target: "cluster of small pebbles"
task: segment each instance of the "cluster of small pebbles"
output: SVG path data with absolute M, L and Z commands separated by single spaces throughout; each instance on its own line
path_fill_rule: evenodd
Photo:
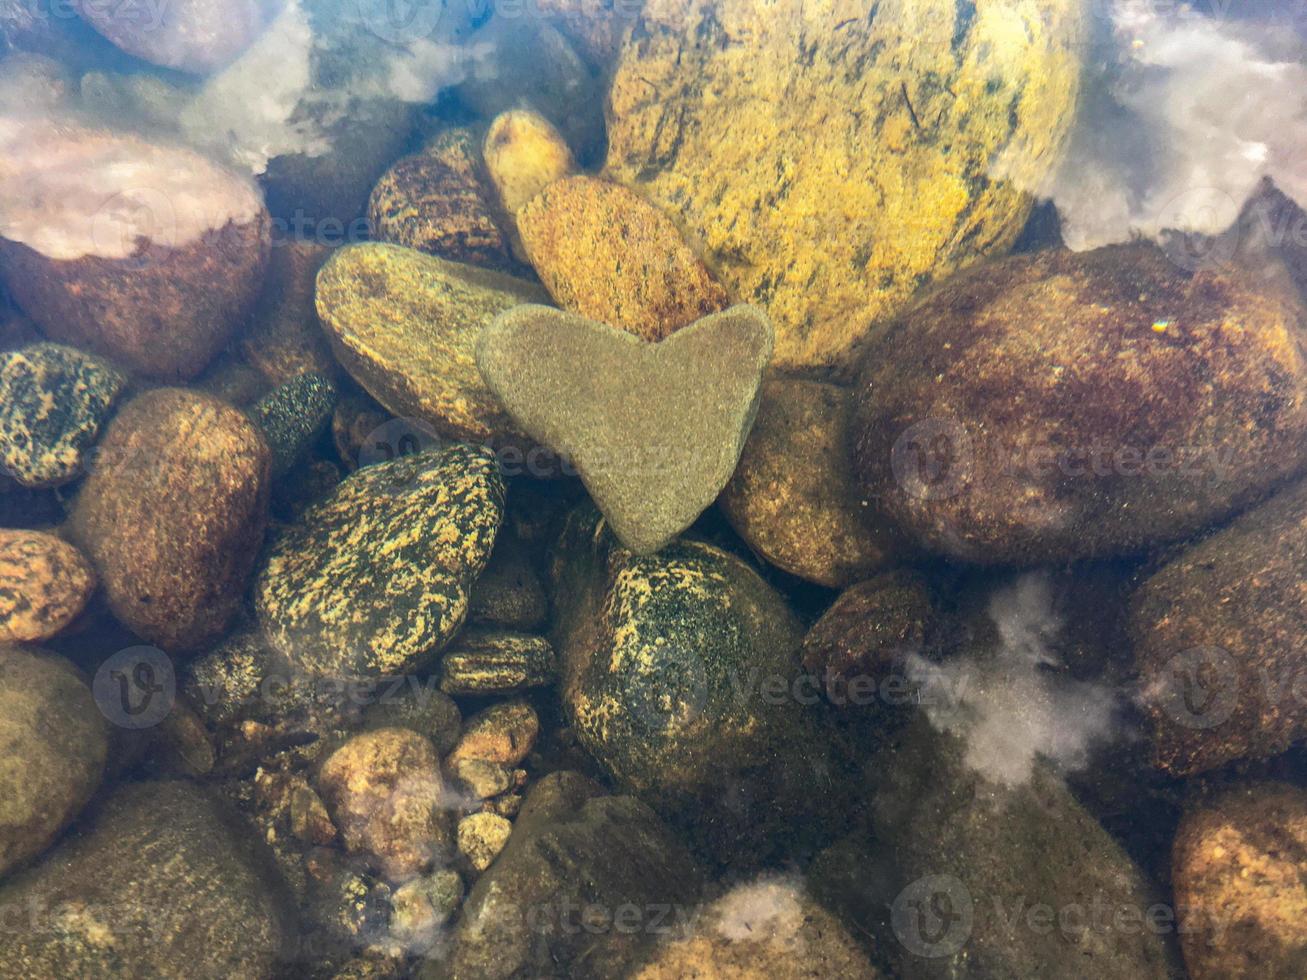
M 1077 253 L 1023 228 L 1074 118 L 1091 16 L 1084 3 L 887 3 L 702 0 L 557 0 L 399 24 L 386 3 L 170 0 L 152 26 L 88 3 L 63 20 L 0 2 L 0 906 L 34 911 L 0 930 L 0 977 L 622 978 L 1291 977 L 1307 972 L 1307 702 L 1299 673 L 1307 659 L 1307 258 L 1288 248 L 1188 270 L 1146 240 Z M 265 84 L 275 120 L 230 116 Z M 1029 159 L 1024 184 L 990 167 L 1017 146 Z M 955 705 L 928 701 L 922 678 L 955 682 Z M 1091 906 L 1111 913 L 1088 929 L 1059 917 Z M 1092 746 L 1064 734 L 1111 715 Z M 434 55 L 459 59 L 424 82 Z

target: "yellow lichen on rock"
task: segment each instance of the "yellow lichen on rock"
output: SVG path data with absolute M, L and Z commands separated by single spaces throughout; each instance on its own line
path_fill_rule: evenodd
M 673 215 L 735 300 L 762 304 L 777 324 L 777 365 L 792 368 L 844 367 L 872 326 L 896 314 L 920 286 L 984 256 L 1009 249 L 1029 212 L 1029 194 L 1056 162 L 1078 95 L 1084 23 L 1080 5 L 1070 0 L 983 0 L 975 5 L 944 0 L 891 0 L 869 12 L 856 0 L 783 0 L 763 6 L 746 0 L 650 0 L 624 49 L 610 92 L 608 176 L 632 186 Z

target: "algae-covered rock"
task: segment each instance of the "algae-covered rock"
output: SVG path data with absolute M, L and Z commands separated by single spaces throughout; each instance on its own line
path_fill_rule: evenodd
M 316 299 L 319 316 L 341 363 L 370 394 L 395 415 L 414 417 L 455 438 L 482 441 L 519 437 L 510 419 L 481 378 L 475 360 L 475 344 L 481 329 L 501 312 L 519 304 L 544 301 L 545 293 L 529 283 L 495 272 L 455 263 L 397 246 L 377 243 L 352 246 L 337 251 L 319 274 Z
M 452 638 L 467 617 L 469 586 L 486 566 L 502 517 L 504 486 L 494 456 L 484 449 L 459 444 L 438 452 L 417 454 L 362 468 L 341 483 L 328 498 L 306 511 L 299 522 L 284 529 L 267 548 L 255 585 L 256 611 L 271 641 L 294 669 L 331 676 L 390 676 L 414 670 Z
M 623 976 L 659 936 L 683 927 L 703 886 L 702 875 L 683 846 L 648 807 L 630 796 L 604 797 L 596 785 L 573 772 L 562 771 L 543 777 L 528 795 L 507 846 L 468 895 L 448 963 L 430 962 L 420 976 L 453 980 L 540 980 L 544 978 L 595 980 Z M 637 910 L 635 923 L 615 917 L 626 908 Z
M 508 694 L 553 683 L 557 675 L 557 664 L 554 652 L 547 640 L 541 637 L 507 631 L 470 628 L 462 633 L 444 653 L 441 659 L 441 691 L 456 695 L 487 694 Z
M 170 651 L 194 651 L 220 636 L 234 617 L 261 546 L 268 513 L 270 451 L 257 427 L 242 412 L 215 398 L 191 390 L 164 388 L 148 391 L 125 405 L 107 428 L 96 463 L 79 492 L 69 527 L 74 539 L 95 565 L 114 616 L 136 634 Z
M 1307 918 L 1307 791 L 1284 783 L 1263 783 L 1236 787 L 1204 801 L 1186 813 L 1178 829 L 1172 856 L 1172 878 L 1177 908 L 1182 912 L 1180 941 L 1191 980 L 1224 980 L 1298 976 L 1307 971 L 1307 940 L 1301 925 Z
M 785 847 L 820 832 L 819 821 L 798 815 L 831 799 L 824 749 L 803 710 L 820 696 L 799 683 L 800 625 L 784 599 L 739 559 L 707 543 L 683 539 L 654 556 L 640 557 L 619 546 L 591 507 L 573 512 L 553 553 L 552 578 L 558 608 L 554 638 L 561 662 L 561 698 L 579 741 L 620 784 L 635 791 L 668 818 L 687 823 L 704 850 L 716 854 L 760 852 L 762 844 Z M 769 837 L 782 824 L 788 830 Z
M 854 892 L 817 886 L 819 896 L 852 912 L 869 900 L 890 916 L 856 923 L 876 936 L 876 943 L 903 978 L 1065 977 L 1085 973 L 1104 978 L 1171 978 L 1179 975 L 1173 912 L 1117 843 L 1073 797 L 1059 776 L 1039 764 L 1027 782 L 1009 785 L 990 782 L 964 764 L 966 744 L 957 736 L 937 733 L 920 714 L 874 758 L 873 841 L 863 841 Z
M 0 801 L 0 877 L 44 851 L 76 816 L 100 784 L 109 748 L 109 729 L 88 686 L 70 662 L 30 647 L 0 646 Z
M 796 880 L 767 876 L 737 885 L 702 911 L 688 935 L 672 935 L 633 976 L 633 980 L 670 980 L 768 977 L 774 980 L 811 980 L 837 977 L 852 980 L 875 980 L 880 976 L 839 920 L 810 897 Z
M 758 413 L 734 474 L 719 498 L 719 505 L 733 527 L 757 554 L 786 572 L 828 587 L 840 587 L 861 580 L 894 560 L 905 548 L 894 529 L 871 509 L 853 484 L 848 457 L 849 392 L 832 384 L 776 377 L 763 383 Z
M 1152 722 L 1155 757 L 1161 767 L 1180 776 L 1211 769 L 1237 759 L 1261 759 L 1276 755 L 1307 735 L 1307 703 L 1302 696 L 1300 676 L 1307 643 L 1302 624 L 1307 618 L 1307 598 L 1302 591 L 1302 570 L 1307 560 L 1307 484 L 1299 483 L 1245 514 L 1224 529 L 1175 556 L 1141 584 L 1130 600 L 1129 630 L 1146 710 Z
M 76 548 L 54 535 L 33 531 L 0 529 L 0 642 L 39 641 L 53 637 L 71 623 L 84 609 L 96 586 L 96 576 L 89 562 Z
M 992 4 L 939 0 L 898 0 L 869 9 L 857 0 L 787 1 L 763 6 L 749 0 L 648 0 L 622 51 L 609 94 L 607 173 L 670 212 L 735 300 L 763 305 L 778 325 L 777 364 L 797 368 L 847 364 L 872 325 L 897 313 L 919 287 L 985 255 L 1002 254 L 1016 239 L 1031 207 L 1028 192 L 1055 164 L 1077 100 L 1086 8 L 1070 0 Z
M 656 341 L 728 305 L 727 294 L 685 243 L 670 218 L 622 185 L 587 176 L 574 176 L 553 182 L 517 212 L 517 227 L 531 264 L 559 306 L 593 320 L 629 331 L 646 340 Z
M 121 373 L 102 360 L 69 347 L 41 342 L 0 356 L 0 470 L 28 488 L 62 485 L 82 474 L 86 451 L 91 447 L 126 381 Z
M 1179 539 L 1234 513 L 1307 465 L 1307 363 L 1301 305 L 1290 293 L 1277 291 L 1233 268 L 1190 273 L 1170 263 L 1158 248 L 1140 243 L 1080 253 L 1052 250 L 1012 257 L 957 276 L 933 292 L 872 346 L 863 367 L 854 426 L 855 474 L 868 497 L 924 545 L 954 557 L 982 563 L 1032 563 L 1138 552 L 1155 543 Z
M 458 127 L 441 133 L 421 152 L 396 161 L 372 190 L 368 210 L 370 226 L 375 239 L 396 244 L 452 260 L 493 268 L 510 267 L 512 263 L 505 237 L 496 221 L 478 144 L 471 130 Z

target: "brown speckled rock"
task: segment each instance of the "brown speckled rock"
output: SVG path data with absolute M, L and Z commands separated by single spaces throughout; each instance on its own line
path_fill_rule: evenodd
M 81 810 L 101 782 L 109 746 L 109 728 L 85 681 L 68 661 L 29 647 L 0 646 L 0 876 L 44 851 Z
M 488 707 L 467 720 L 462 736 L 447 759 L 447 764 L 454 768 L 461 760 L 473 759 L 494 762 L 507 767 L 515 766 L 523 761 L 534 745 L 539 732 L 539 721 L 535 711 L 524 701 L 512 701 Z
M 250 178 L 223 169 L 191 150 L 155 145 L 139 137 L 46 123 L 36 126 L 25 123 L 14 139 L 24 147 L 21 155 L 4 141 L 13 170 L 0 197 L 18 193 L 42 206 L 35 213 L 10 205 L 0 232 L 0 274 L 14 299 L 50 339 L 103 354 L 133 371 L 166 381 L 196 376 L 223 346 L 249 313 L 261 287 L 269 252 L 269 217 Z
M 836 588 L 858 581 L 885 566 L 906 549 L 893 529 L 871 509 L 854 487 L 848 459 L 849 398 L 846 390 L 835 385 L 780 377 L 763 382 L 759 410 L 734 474 L 718 501 L 731 525 L 758 555 L 787 572 L 824 586 Z
M 95 588 L 96 577 L 88 561 L 77 549 L 53 535 L 26 530 L 0 530 L 0 642 L 43 640 L 56 635 L 82 611 Z
M 542 301 L 545 293 L 525 281 L 393 245 L 369 243 L 339 249 L 319 273 L 316 302 L 321 321 L 341 363 L 368 392 L 395 415 L 420 419 L 449 437 L 479 441 L 520 437 L 510 418 L 482 380 L 475 361 L 475 343 L 482 328 L 498 313 L 521 303 Z
M 486 870 L 503 849 L 512 832 L 512 823 L 502 816 L 488 812 L 480 812 L 466 816 L 457 825 L 457 841 L 459 852 L 477 873 Z
M 1053 249 L 1010 258 L 956 276 L 927 297 L 869 349 L 856 395 L 854 473 L 868 498 L 924 545 L 953 557 L 980 563 L 1032 563 L 1135 553 L 1159 542 L 1180 539 L 1237 511 L 1307 465 L 1307 349 L 1299 300 L 1229 268 L 1188 274 L 1151 245 L 1138 244 L 1077 253 Z
M 260 548 L 267 519 L 270 452 L 256 426 L 242 412 L 210 396 L 179 389 L 155 389 L 125 404 L 106 432 L 97 461 L 78 494 L 69 529 L 97 569 L 114 616 L 140 636 L 170 651 L 192 651 L 219 637 L 233 618 Z
M 1302 570 L 1307 562 L 1307 483 L 1298 483 L 1236 519 L 1231 525 L 1175 556 L 1141 584 L 1130 600 L 1129 630 L 1146 709 L 1152 722 L 1156 762 L 1171 773 L 1185 775 L 1211 769 L 1237 759 L 1262 759 L 1279 754 L 1307 735 L 1307 700 L 1303 698 L 1301 670 L 1307 651 L 1307 598 L 1302 587 Z
M 314 372 L 333 377 L 339 370 L 319 323 L 314 300 L 316 277 L 322 265 L 332 255 L 333 247 L 306 239 L 279 241 L 272 251 L 264 287 L 247 330 L 242 334 L 240 349 L 246 360 L 273 384 L 280 384 L 300 374 Z
M 909 569 L 882 574 L 853 586 L 843 592 L 810 629 L 803 640 L 802 655 L 805 669 L 822 678 L 829 697 L 836 703 L 843 684 L 852 679 L 866 677 L 879 684 L 897 658 L 921 651 L 932 614 L 931 596 L 925 578 Z
M 91 447 L 126 381 L 122 374 L 102 360 L 58 344 L 38 343 L 0 356 L 0 469 L 26 487 L 47 487 L 65 483 L 81 475 L 87 450 Z
M 880 975 L 839 920 L 813 900 L 795 880 L 763 878 L 737 885 L 702 911 L 688 935 L 673 933 L 643 967 L 631 975 L 633 980 L 762 980 L 813 980 L 838 977 L 850 980 L 876 980 Z
M 1307 974 L 1307 938 L 1302 927 L 1307 918 L 1307 790 L 1285 784 L 1266 783 L 1234 788 L 1188 811 L 1179 825 L 1172 855 L 1172 878 L 1177 908 L 1181 910 L 1180 941 L 1191 980 L 1255 980 L 1272 977 L 1295 977 Z
M 272 643 L 295 669 L 332 677 L 393 676 L 419 668 L 457 633 L 467 616 L 469 587 L 486 565 L 502 519 L 504 487 L 494 456 L 486 449 L 459 444 L 438 452 L 422 453 L 360 468 L 273 540 L 266 551 L 254 590 L 257 614 Z
M 453 129 L 441 134 L 420 153 L 403 157 L 391 167 L 372 190 L 368 210 L 371 232 L 377 240 L 413 248 L 437 256 L 474 265 L 499 268 L 512 266 L 506 240 L 494 217 L 477 142 L 469 129 Z
M 585 175 L 556 180 L 528 203 L 517 214 L 518 229 L 531 264 L 559 306 L 593 320 L 629 331 L 644 339 L 656 341 L 729 304 L 726 293 L 682 239 L 673 222 L 641 197 L 617 184 Z
M 272 859 L 242 819 L 190 782 L 127 783 L 87 814 L 75 836 L 69 836 L 46 859 L 0 888 L 0 901 L 5 908 L 40 909 L 45 928 L 12 928 L 0 932 L 0 956 L 12 976 L 271 977 L 292 953 L 292 898 L 271 866 Z
M 1086 17 L 1083 5 L 1069 0 L 996 6 L 951 0 L 888 0 L 871 9 L 863 0 L 829 0 L 817 6 L 802 0 L 646 0 L 619 57 L 607 104 L 609 145 L 605 173 L 668 211 L 736 301 L 761 305 L 777 323 L 777 366 L 796 369 L 846 365 L 873 325 L 898 313 L 925 281 L 945 276 L 981 256 L 1004 253 L 1016 239 L 1030 210 L 1028 190 L 1055 166 L 1076 108 Z
M 323 761 L 317 780 L 318 787 L 348 850 L 367 853 L 376 859 L 383 873 L 392 880 L 405 880 L 427 869 L 432 862 L 448 857 L 451 851 L 451 819 L 445 808 L 443 781 L 438 757 L 431 742 L 409 729 L 385 728 L 357 734 Z

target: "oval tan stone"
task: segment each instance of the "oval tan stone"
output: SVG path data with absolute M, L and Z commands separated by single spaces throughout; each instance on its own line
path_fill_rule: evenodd
M 792 368 L 847 364 L 873 323 L 896 314 L 921 285 L 1013 244 L 1031 206 L 1022 188 L 1034 186 L 1056 162 L 1078 96 L 1084 6 L 1071 0 L 974 3 L 949 0 L 890 0 L 869 11 L 863 0 L 778 0 L 649 0 L 623 49 L 610 91 L 607 175 L 632 187 L 672 215 L 735 301 L 763 305 L 777 325 L 777 365 Z
M 0 642 L 31 641 L 47 639 L 57 634 L 83 610 L 96 585 L 95 575 L 88 561 L 75 547 L 52 535 L 28 530 L 0 530 Z

